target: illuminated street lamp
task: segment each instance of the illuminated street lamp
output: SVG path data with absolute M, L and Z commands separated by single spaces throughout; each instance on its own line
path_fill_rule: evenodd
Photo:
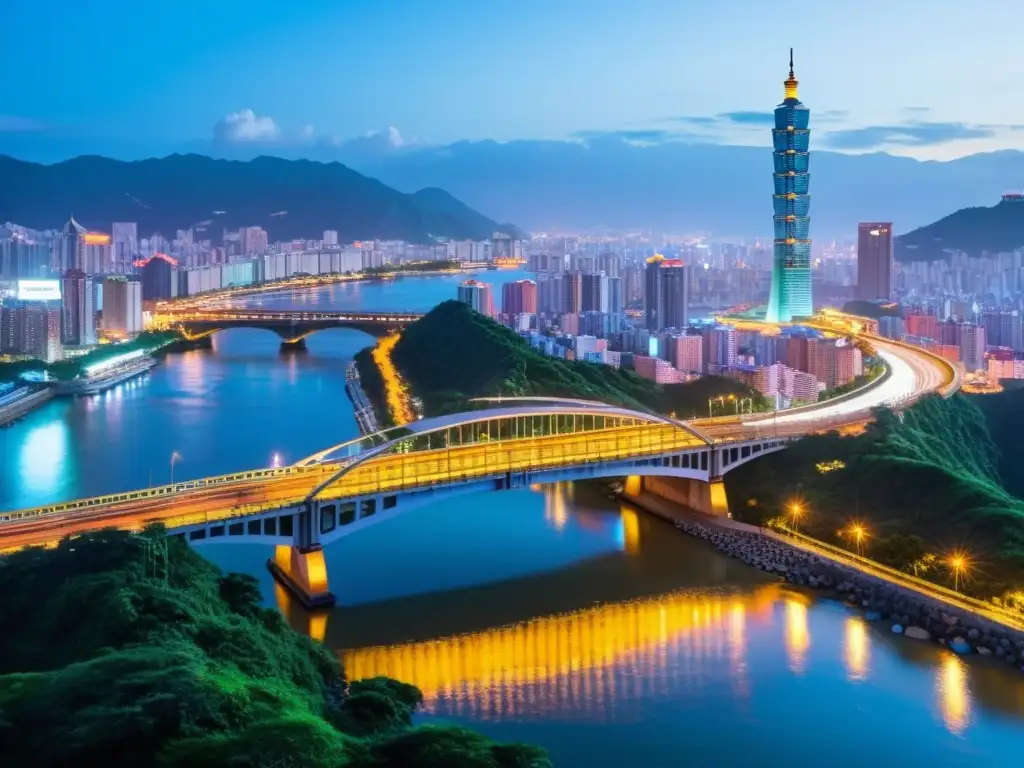
M 856 523 L 851 527 L 851 531 L 855 539 L 858 555 L 862 554 L 861 548 L 862 542 L 866 535 L 866 530 L 861 524 Z
M 798 501 L 792 501 L 788 507 L 789 515 L 792 520 L 792 527 L 795 532 L 798 528 L 798 524 L 804 513 L 803 505 Z
M 173 451 L 170 458 L 170 483 L 173 487 L 174 483 L 174 465 L 183 458 L 177 451 Z
M 966 573 L 969 567 L 969 562 L 966 553 L 957 551 L 952 554 L 947 561 L 950 568 L 954 574 L 954 589 L 958 592 L 959 584 L 960 575 Z

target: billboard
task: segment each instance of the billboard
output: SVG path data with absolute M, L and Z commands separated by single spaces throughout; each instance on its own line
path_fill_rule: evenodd
M 25 301 L 61 301 L 60 282 L 57 280 L 18 280 L 17 299 Z

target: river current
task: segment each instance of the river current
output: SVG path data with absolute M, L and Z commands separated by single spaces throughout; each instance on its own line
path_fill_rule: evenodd
M 910 642 L 837 603 L 789 589 L 589 486 L 565 484 L 458 498 L 414 511 L 341 540 L 326 549 L 332 585 L 340 606 L 326 616 L 305 614 L 275 585 L 265 567 L 268 549 L 258 544 L 206 544 L 201 551 L 226 569 L 244 571 L 258 578 L 268 605 L 279 606 L 297 628 L 320 638 L 339 654 L 351 678 L 385 673 L 418 685 L 425 693 L 424 721 L 459 722 L 501 739 L 535 742 L 548 748 L 558 766 L 1020 765 L 1024 760 L 1024 677 L 978 659 L 966 662 L 940 647 Z M 344 388 L 344 366 L 373 339 L 353 330 L 333 330 L 312 335 L 305 353 L 281 354 L 276 334 L 237 329 L 214 336 L 213 349 L 172 354 L 146 375 L 97 396 L 54 401 L 0 432 L 0 508 L 7 509 L 167 482 L 171 474 L 182 479 L 295 460 L 358 434 Z M 259 306 L 422 311 L 455 294 L 457 276 L 340 285 L 298 295 L 263 296 Z M 497 283 L 523 276 L 515 272 L 490 272 L 482 278 Z

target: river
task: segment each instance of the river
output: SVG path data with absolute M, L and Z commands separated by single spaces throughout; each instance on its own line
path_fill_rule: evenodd
M 787 588 L 591 487 L 569 484 L 452 499 L 367 529 L 327 548 L 328 565 L 340 606 L 325 617 L 305 615 L 274 583 L 264 567 L 269 551 L 255 544 L 204 544 L 202 551 L 223 567 L 256 576 L 268 605 L 281 607 L 295 627 L 323 638 L 341 657 L 351 677 L 388 674 L 418 685 L 425 693 L 424 721 L 460 722 L 501 739 L 529 741 L 548 747 L 558 766 L 787 765 L 1017 765 L 1024 750 L 1024 677 L 978 659 L 967 663 L 941 648 L 896 637 L 840 604 Z M 235 330 L 215 335 L 213 349 L 170 355 L 150 373 L 99 396 L 53 401 L 0 433 L 0 507 L 7 509 L 169 481 L 173 453 L 176 480 L 295 460 L 357 434 L 344 386 L 344 365 L 372 339 L 353 330 L 334 330 L 311 335 L 306 353 L 281 354 L 276 335 L 256 330 Z M 457 277 L 421 277 L 335 286 L 299 296 L 261 297 L 261 305 L 419 311 L 454 295 Z M 514 273 L 486 273 L 486 279 L 514 279 Z

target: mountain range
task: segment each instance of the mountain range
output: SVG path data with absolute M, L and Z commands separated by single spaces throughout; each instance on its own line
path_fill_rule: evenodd
M 243 162 L 190 154 L 130 162 L 94 156 L 85 156 L 51 165 L 31 163 L 0 155 L 0 219 L 36 229 L 61 227 L 71 214 L 86 227 L 107 230 L 113 221 L 137 221 L 140 233 L 159 232 L 171 237 L 176 230 L 205 225 L 218 241 L 220 228 L 235 229 L 245 226 L 263 226 L 272 241 L 319 237 L 324 230 L 337 230 L 340 243 L 366 239 L 396 239 L 424 243 L 438 237 L 485 239 L 502 230 L 518 236 L 521 232 L 512 225 L 500 224 L 468 207 L 442 189 L 428 187 L 404 194 L 341 164 L 262 157 Z
M 895 239 L 895 256 L 898 261 L 923 261 L 945 258 L 949 251 L 961 251 L 975 257 L 988 253 L 993 254 L 1009 252 L 1024 247 L 1024 200 L 1013 197 L 1002 200 L 994 206 L 965 208 L 948 215 L 929 225 L 916 229 Z
M 195 142 L 189 150 L 213 156 L 246 160 L 258 154 L 341 162 L 400 191 L 413 192 L 424 187 L 438 187 L 497 220 L 510 220 L 532 231 L 639 231 L 710 234 L 715 237 L 771 237 L 772 160 L 768 135 L 763 147 L 692 144 L 673 141 L 646 144 L 613 134 L 577 141 L 462 141 L 440 147 L 404 144 L 396 132 L 390 131 L 345 142 L 259 146 L 239 143 Z M 812 149 L 811 158 L 811 235 L 818 241 L 854 236 L 859 221 L 892 221 L 896 233 L 907 233 L 962 208 L 995 204 L 1002 194 L 1024 185 L 1024 153 L 1010 149 L 942 162 L 917 160 L 883 153 L 853 155 Z

